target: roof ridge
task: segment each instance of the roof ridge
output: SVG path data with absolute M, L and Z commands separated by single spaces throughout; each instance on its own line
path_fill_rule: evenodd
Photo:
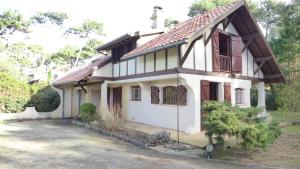
M 127 55 L 122 56 L 122 60 L 123 59 L 141 54 L 141 53 L 145 53 L 145 51 L 149 51 L 152 49 L 159 48 L 163 46 L 167 46 L 171 44 L 175 43 L 179 41 L 183 41 L 184 39 L 188 39 L 189 35 L 190 35 L 200 29 L 207 25 L 209 23 L 210 23 L 225 12 L 243 2 L 245 1 L 241 0 L 238 0 L 225 5 L 219 6 L 213 9 L 202 14 L 199 14 L 179 24 L 175 27 L 155 38 L 140 46 L 126 54 Z

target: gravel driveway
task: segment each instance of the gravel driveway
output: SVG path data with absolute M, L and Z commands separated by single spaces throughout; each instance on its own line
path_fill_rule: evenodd
M 150 150 L 146 150 L 113 138 L 107 137 L 86 129 L 76 127 L 56 121 L 48 120 L 42 120 L 38 121 L 8 122 L 0 124 L 0 168 L 18 168 L 22 169 L 31 168 L 39 168 L 43 169 L 54 168 L 79 168 L 90 169 L 99 168 L 103 169 L 108 168 L 116 169 L 123 168 L 128 168 L 132 169 L 137 168 L 176 168 L 180 169 L 185 168 L 208 168 L 206 169 L 217 168 L 231 169 L 240 168 L 248 168 L 245 166 L 235 165 L 226 163 L 196 159 L 191 159 L 175 156 L 161 154 Z

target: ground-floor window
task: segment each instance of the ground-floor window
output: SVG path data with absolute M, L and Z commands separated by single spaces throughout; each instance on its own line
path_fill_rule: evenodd
M 163 87 L 163 104 L 175 104 L 186 105 L 187 90 L 186 89 L 184 86 L 181 85 L 177 87 L 171 86 L 169 86 Z
M 141 87 L 139 86 L 132 86 L 131 89 L 131 100 L 134 101 L 141 101 Z
M 235 103 L 238 104 L 243 104 L 244 102 L 244 89 L 240 88 L 236 88 L 235 91 Z
M 164 87 L 163 90 L 163 103 L 166 104 L 176 104 L 177 102 L 176 87 L 170 86 L 166 86 L 168 87 Z

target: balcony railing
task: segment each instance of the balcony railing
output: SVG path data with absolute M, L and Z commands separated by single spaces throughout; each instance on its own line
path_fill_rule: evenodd
M 220 55 L 220 70 L 224 72 L 231 72 L 231 58 L 230 56 Z

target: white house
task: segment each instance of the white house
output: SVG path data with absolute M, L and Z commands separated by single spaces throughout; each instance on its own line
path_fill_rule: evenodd
M 201 111 L 201 103 L 206 100 L 228 101 L 235 105 L 250 107 L 250 89 L 253 85 L 258 88 L 258 106 L 265 107 L 265 83 L 276 83 L 285 81 L 274 56 L 262 33 L 244 1 L 237 1 L 194 17 L 178 25 L 174 28 L 166 32 L 160 31 L 158 20 L 161 7 L 154 7 L 152 32 L 144 33 L 139 31 L 132 34 L 126 34 L 99 47 L 98 51 L 103 55 L 90 64 L 83 68 L 55 81 L 54 86 L 63 90 L 63 117 L 78 117 L 80 103 L 91 102 L 97 105 L 98 112 L 104 117 L 109 111 L 111 106 L 119 106 L 122 110 L 122 116 L 127 120 L 176 130 L 179 119 L 179 129 L 187 133 L 197 133 L 201 131 L 201 119 L 204 115 Z

